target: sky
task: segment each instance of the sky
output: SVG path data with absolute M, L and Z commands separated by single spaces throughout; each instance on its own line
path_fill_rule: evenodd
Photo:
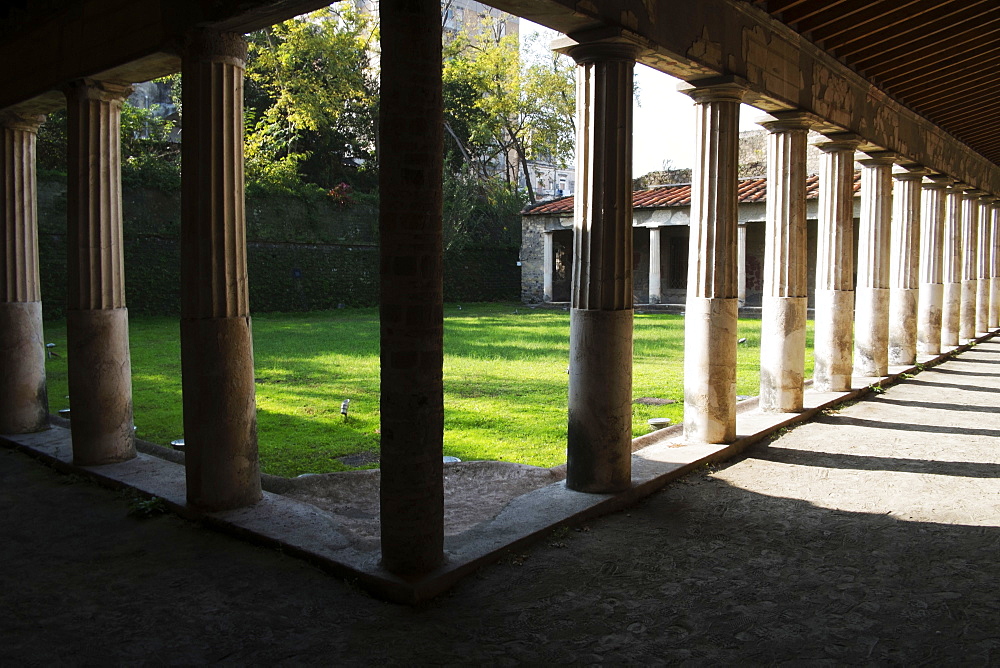
M 693 102 L 689 97 L 677 91 L 679 80 L 641 64 L 637 64 L 635 70 L 639 97 L 633 101 L 633 175 L 637 177 L 662 168 L 665 160 L 670 160 L 673 168 L 692 167 L 694 162 L 694 120 Z M 740 118 L 740 130 L 760 129 L 754 120 L 763 116 L 763 112 L 742 104 Z M 552 31 L 521 18 L 520 27 L 522 38 L 539 31 Z

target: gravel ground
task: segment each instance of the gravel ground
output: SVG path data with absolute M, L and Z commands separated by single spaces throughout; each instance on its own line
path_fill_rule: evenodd
M 802 426 L 726 466 L 689 475 L 629 510 L 574 529 L 558 529 L 547 539 L 476 573 L 447 594 L 415 609 L 384 603 L 295 559 L 224 536 L 167 514 L 143 520 L 130 516 L 126 496 L 56 472 L 14 451 L 0 450 L 0 665 L 192 664 L 277 665 L 318 664 L 617 664 L 1000 665 L 1000 407 L 1000 344 L 986 343 L 889 391 Z

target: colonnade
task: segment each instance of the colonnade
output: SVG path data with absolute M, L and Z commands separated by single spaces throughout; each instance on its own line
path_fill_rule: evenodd
M 831 132 L 818 145 L 823 153 L 816 280 L 815 388 L 828 391 L 849 390 L 852 375 L 881 376 L 890 363 L 906 364 L 1000 325 L 1000 245 L 997 198 L 907 162 L 905 157 L 873 151 L 862 157 L 862 211 L 856 284 L 853 278 L 853 162 L 861 137 Z M 381 0 L 381 164 L 381 216 L 381 511 L 382 565 L 397 576 L 415 576 L 438 569 L 444 558 L 442 450 L 443 412 L 441 171 L 442 133 L 440 16 L 437 1 Z M 262 496 L 257 452 L 251 323 L 248 303 L 243 185 L 242 82 L 246 45 L 241 35 L 201 30 L 189 34 L 181 52 L 184 81 L 181 344 L 188 504 L 211 511 L 254 505 Z M 583 492 L 615 493 L 631 486 L 632 256 L 631 145 L 632 74 L 638 48 L 606 32 L 578 37 L 567 51 L 578 63 L 577 177 L 570 353 L 567 487 Z M 135 457 L 122 242 L 118 124 L 126 83 L 83 79 L 65 87 L 69 118 L 69 277 L 68 326 L 73 458 L 79 465 L 100 465 Z M 737 308 L 746 291 L 738 279 L 745 233 L 737 223 L 738 119 L 749 85 L 736 76 L 691 81 L 682 87 L 695 103 L 697 158 L 693 176 L 685 333 L 685 436 L 689 441 L 723 443 L 736 438 Z M 38 271 L 34 144 L 41 117 L 9 114 L 2 115 L 2 272 L 0 279 L 0 433 L 23 433 L 45 428 L 47 412 Z M 770 120 L 761 407 L 768 412 L 802 410 L 806 315 L 805 156 L 807 132 L 819 119 L 790 109 Z

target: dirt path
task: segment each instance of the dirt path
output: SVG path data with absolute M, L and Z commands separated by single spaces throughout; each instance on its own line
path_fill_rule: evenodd
M 575 530 L 559 530 L 544 542 L 479 572 L 446 595 L 415 610 L 381 602 L 294 559 L 216 534 L 168 515 L 141 521 L 127 516 L 128 502 L 121 495 L 53 472 L 20 454 L 0 450 L 0 665 L 145 663 L 156 664 L 465 664 L 569 663 L 812 664 L 1000 665 L 1000 344 L 986 343 L 877 397 L 798 428 L 723 469 L 691 475 L 628 511 Z

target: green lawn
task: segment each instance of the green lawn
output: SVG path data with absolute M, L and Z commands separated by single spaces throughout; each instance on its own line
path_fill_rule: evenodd
M 445 310 L 445 454 L 465 459 L 495 459 L 549 467 L 565 461 L 568 336 L 568 312 L 538 309 L 509 304 L 448 305 Z M 348 469 L 336 457 L 378 449 L 378 309 L 346 309 L 299 314 L 259 314 L 253 319 L 260 458 L 265 472 L 286 476 Z M 130 322 L 135 420 L 139 438 L 163 444 L 182 435 L 179 328 L 176 319 L 139 317 Z M 672 399 L 677 403 L 663 406 L 634 405 L 633 434 L 645 434 L 650 417 L 668 417 L 677 423 L 682 417 L 683 384 L 683 316 L 646 314 L 635 317 L 633 397 Z M 740 336 L 748 339 L 739 349 L 738 394 L 757 395 L 760 321 L 740 320 Z M 65 356 L 48 359 L 50 410 L 68 406 Z M 56 352 L 65 352 L 65 324 L 61 321 L 46 322 L 46 341 L 57 343 Z M 341 401 L 351 399 L 349 419 L 340 416 Z M 810 322 L 807 373 L 811 373 L 812 362 Z

